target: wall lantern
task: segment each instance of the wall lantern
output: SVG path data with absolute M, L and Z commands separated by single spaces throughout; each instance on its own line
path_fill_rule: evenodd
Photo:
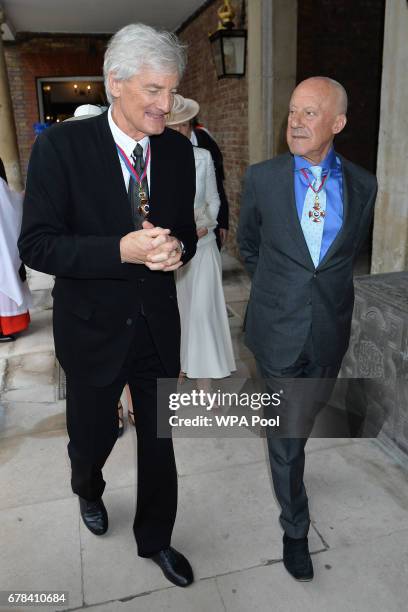
M 218 11 L 218 15 L 220 19 L 217 30 L 209 36 L 213 56 L 218 79 L 232 77 L 244 77 L 246 68 L 246 48 L 247 32 L 244 28 L 236 29 L 233 20 L 235 13 L 230 4 L 229 0 L 225 0 L 223 5 Z M 244 24 L 245 14 L 245 3 L 243 0 L 241 14 L 241 24 Z

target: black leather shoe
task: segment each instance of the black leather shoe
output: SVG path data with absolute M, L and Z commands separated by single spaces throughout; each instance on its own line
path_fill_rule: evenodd
M 177 586 L 186 587 L 192 583 L 194 579 L 193 572 L 190 564 L 184 556 L 172 547 L 168 547 L 149 557 L 151 559 L 159 566 L 168 580 Z
M 122 437 L 122 436 L 124 432 L 124 424 L 123 411 L 123 407 L 121 402 L 119 399 L 118 406 L 118 438 Z
M 293 539 L 284 534 L 283 539 L 283 562 L 286 569 L 297 581 L 311 581 L 314 576 L 313 566 L 308 546 L 308 541 L 307 537 L 299 539 Z
M 87 528 L 95 535 L 103 535 L 108 530 L 108 517 L 107 512 L 102 500 L 100 499 L 93 501 L 89 501 L 79 497 L 80 510 L 83 521 Z
M 0 333 L 0 341 L 1 343 L 12 342 L 16 340 L 15 336 L 11 334 L 7 335 L 2 335 L 4 334 Z

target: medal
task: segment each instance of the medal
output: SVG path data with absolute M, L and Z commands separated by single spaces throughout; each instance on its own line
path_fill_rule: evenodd
M 317 192 L 315 196 L 315 201 L 313 206 L 313 210 L 309 211 L 308 215 L 312 222 L 319 223 L 325 216 L 325 211 L 321 210 L 318 196 Z
M 315 223 L 320 223 L 324 219 L 326 215 L 325 211 L 320 208 L 319 193 L 322 189 L 329 175 L 329 174 L 323 177 L 321 184 L 318 189 L 315 189 L 309 181 L 308 175 L 304 169 L 300 169 L 305 178 L 308 184 L 308 186 L 312 189 L 315 194 L 315 200 L 312 209 L 308 212 L 308 216 L 311 221 Z
M 141 186 L 140 184 L 139 187 L 139 199 L 140 203 L 138 207 L 139 213 L 144 215 L 146 218 L 149 213 L 149 207 L 148 198 L 146 193 Z

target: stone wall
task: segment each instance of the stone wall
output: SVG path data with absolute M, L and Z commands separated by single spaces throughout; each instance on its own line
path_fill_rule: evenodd
M 408 176 L 407 171 L 408 149 L 408 118 L 407 114 L 408 82 L 407 75 L 408 53 L 407 37 L 408 27 L 408 3 L 402 1 L 396 2 L 388 1 L 386 7 L 385 34 L 383 60 L 383 71 L 380 120 L 380 134 L 378 158 L 378 173 L 379 191 L 375 213 L 372 267 L 371 271 L 375 273 L 394 272 L 408 269 Z

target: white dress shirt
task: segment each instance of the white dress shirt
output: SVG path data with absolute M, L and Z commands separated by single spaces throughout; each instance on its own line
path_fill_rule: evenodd
M 193 129 L 192 128 L 191 133 L 190 140 L 193 146 L 198 146 L 198 141 L 195 133 Z
M 114 121 L 112 117 L 112 106 L 110 106 L 108 112 L 108 121 L 115 143 L 119 145 L 133 164 L 132 154 L 137 144 L 141 145 L 143 149 L 143 159 L 145 160 L 150 137 L 146 136 L 139 141 L 136 141 L 121 130 Z M 118 153 L 121 165 L 123 176 L 127 191 L 129 185 L 130 175 L 128 169 Z M 147 177 L 149 192 L 150 194 L 150 170 L 151 164 L 149 163 L 147 170 Z M 150 161 L 151 159 L 151 151 L 150 153 Z
M 136 141 L 121 130 L 114 121 L 112 117 L 112 106 L 110 106 L 108 112 L 108 121 L 115 143 L 121 147 L 129 159 L 133 162 L 132 155 L 137 143 L 143 147 L 143 159 L 145 160 L 150 137 L 146 136 L 139 141 Z M 125 183 L 126 189 L 128 191 L 130 176 L 128 169 L 118 153 L 119 158 Z M 151 149 L 150 152 L 150 162 L 147 169 L 147 179 L 149 191 L 150 194 L 150 179 L 151 157 Z M 179 240 L 182 253 L 185 251 L 183 242 Z

